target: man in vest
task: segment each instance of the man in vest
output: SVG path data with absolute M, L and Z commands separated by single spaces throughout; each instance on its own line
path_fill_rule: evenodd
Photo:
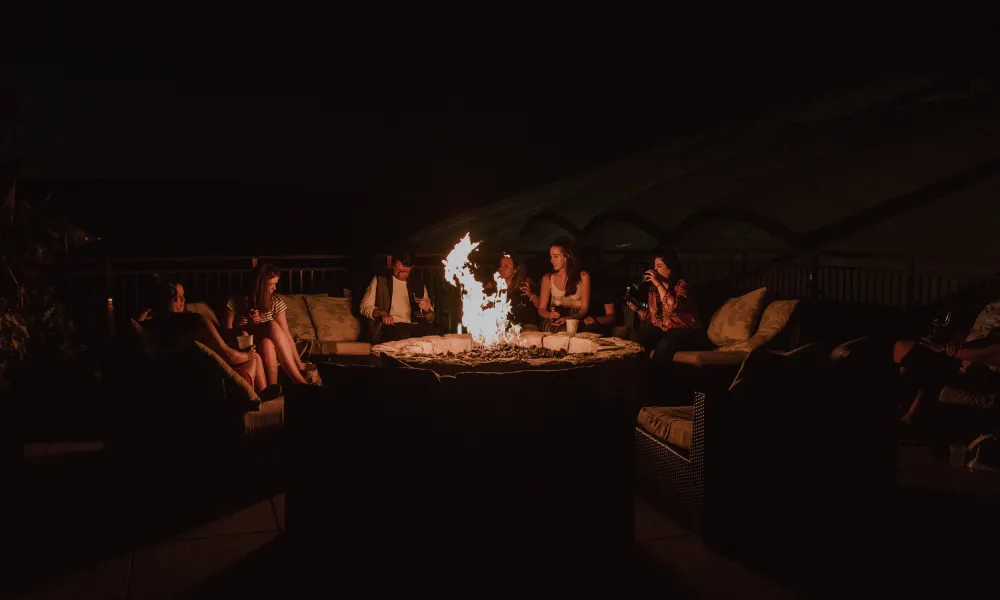
M 391 269 L 386 273 L 376 275 L 369 284 L 360 302 L 360 312 L 368 321 L 370 343 L 374 344 L 440 333 L 433 324 L 434 314 L 427 290 L 418 275 L 411 276 L 413 265 L 412 255 L 407 252 L 397 252 L 392 255 Z

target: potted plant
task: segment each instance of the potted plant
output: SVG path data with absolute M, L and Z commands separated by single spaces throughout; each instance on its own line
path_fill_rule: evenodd
M 18 198 L 11 165 L 0 166 L 0 323 L 0 396 L 13 401 L 18 417 L 24 417 L 25 394 L 33 382 L 58 381 L 62 373 L 52 372 L 46 377 L 38 376 L 54 366 L 75 364 L 86 348 L 64 305 L 59 302 L 52 276 L 52 267 L 76 248 L 94 239 L 46 204 L 36 207 Z M 4 440 L 5 452 L 23 453 L 23 418 L 6 418 Z

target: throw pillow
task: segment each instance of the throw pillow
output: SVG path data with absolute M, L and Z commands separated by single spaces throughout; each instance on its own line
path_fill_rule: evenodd
M 361 332 L 361 323 L 353 314 L 351 308 L 351 300 L 347 298 L 339 298 L 324 296 L 307 296 L 306 301 L 310 315 L 315 326 L 317 338 L 323 342 L 340 342 L 357 341 Z
M 799 302 L 798 300 L 779 300 L 770 303 L 764 311 L 760 319 L 760 323 L 752 337 L 745 341 L 720 348 L 720 350 L 731 351 L 741 351 L 750 352 L 760 347 L 775 338 L 787 325 Z
M 766 302 L 766 286 L 753 291 L 739 297 L 728 300 L 713 316 L 707 331 L 708 338 L 717 346 L 723 346 L 747 341 L 755 332 Z
M 992 331 L 1000 327 L 1000 300 L 986 305 L 976 319 L 965 341 L 969 342 L 987 337 Z

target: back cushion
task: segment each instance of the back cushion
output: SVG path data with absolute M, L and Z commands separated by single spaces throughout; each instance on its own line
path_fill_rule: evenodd
M 353 315 L 351 309 L 351 299 L 314 295 L 310 295 L 305 298 L 319 340 L 339 342 L 357 341 L 361 332 L 361 324 L 358 318 Z
M 788 324 L 799 302 L 798 300 L 778 300 L 768 304 L 760 319 L 760 323 L 756 331 L 750 339 L 721 348 L 728 351 L 736 350 L 750 352 L 775 338 Z
M 196 302 L 192 303 L 187 303 L 185 307 L 185 312 L 196 313 L 205 316 L 218 330 L 220 327 L 220 322 L 215 312 L 208 303 L 202 302 Z
M 1000 301 L 987 304 L 977 317 L 966 339 L 967 342 L 987 337 L 992 331 L 1000 326 Z
M 295 341 L 316 339 L 316 333 L 310 315 L 306 300 L 309 295 L 301 294 L 282 294 L 281 296 L 287 305 L 286 318 L 291 336 Z
M 766 302 L 766 287 L 758 289 L 739 297 L 728 300 L 714 315 L 709 325 L 707 334 L 710 339 L 717 347 L 747 341 L 755 332 Z

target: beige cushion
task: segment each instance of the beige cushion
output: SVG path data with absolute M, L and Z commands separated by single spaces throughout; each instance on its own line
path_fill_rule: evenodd
M 351 309 L 351 300 L 347 298 L 337 298 L 325 296 L 312 295 L 305 297 L 312 320 L 316 330 L 317 338 L 323 342 L 350 342 L 357 341 L 361 332 L 361 324 L 358 318 L 353 315 Z
M 713 316 L 707 331 L 709 339 L 717 346 L 724 346 L 747 341 L 756 330 L 766 302 L 766 288 L 760 288 L 745 295 L 728 300 Z
M 638 425 L 661 441 L 669 445 L 682 450 L 689 451 L 691 446 L 693 423 L 693 406 L 667 407 L 650 406 L 641 408 L 639 412 L 637 421 Z
M 779 300 L 769 303 L 761 316 L 759 326 L 751 338 L 745 341 L 721 347 L 720 350 L 729 351 L 740 351 L 749 352 L 755 350 L 776 337 L 787 325 L 799 302 L 798 300 Z
M 199 302 L 185 304 L 185 312 L 200 314 L 204 316 L 218 329 L 220 329 L 220 322 L 215 312 L 208 303 Z
M 982 389 L 978 389 L 974 386 L 967 387 L 949 386 L 945 386 L 941 392 L 939 398 L 942 403 L 984 409 L 991 409 L 996 407 L 997 393 L 989 392 Z
M 977 340 L 987 337 L 992 331 L 1000 326 L 1000 300 L 986 305 L 977 317 L 966 338 L 966 342 Z
M 366 356 L 371 353 L 371 344 L 364 342 L 340 342 L 324 341 L 319 343 L 318 347 L 314 349 L 314 353 L 324 355 L 345 355 Z
M 284 408 L 285 402 L 283 396 L 266 402 L 261 403 L 258 411 L 244 413 L 244 431 L 245 435 L 253 435 L 279 427 L 284 424 Z
M 287 308 L 286 313 L 286 319 L 289 327 L 289 331 L 294 341 L 305 340 L 311 340 L 316 338 L 316 333 L 306 300 L 310 296 L 303 294 L 283 294 L 280 296 L 284 299 Z
M 221 375 L 225 381 L 227 399 L 234 401 L 238 405 L 248 405 L 250 410 L 256 410 L 260 403 L 260 398 L 247 380 L 236 372 L 215 352 L 200 342 L 195 341 L 193 346 L 197 349 L 196 356 L 201 356 L 200 367 L 209 369 L 214 374 Z
M 748 355 L 748 352 L 742 351 L 732 351 L 711 350 L 707 351 L 681 351 L 674 354 L 673 362 L 698 366 L 723 365 L 740 365 Z

